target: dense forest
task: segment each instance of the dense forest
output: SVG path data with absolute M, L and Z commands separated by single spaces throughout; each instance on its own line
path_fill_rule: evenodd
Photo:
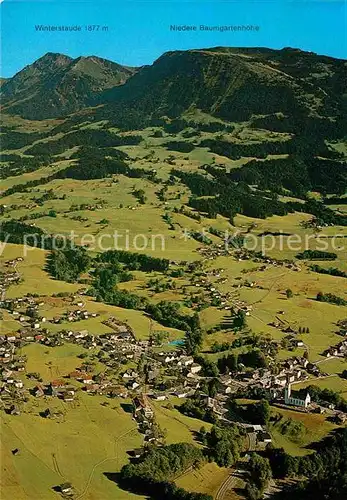
M 299 156 L 290 156 L 287 158 L 267 159 L 263 161 L 256 160 L 252 160 L 241 168 L 233 171 L 231 177 L 235 181 L 242 181 L 252 185 L 257 185 L 262 189 L 269 189 L 273 191 L 283 188 L 290 190 L 292 193 L 301 197 L 308 191 L 314 190 L 323 193 L 329 193 L 344 194 L 347 186 L 347 165 L 345 161 L 328 159 L 321 159 L 313 157 L 307 158 L 303 158 Z
M 58 139 L 50 139 L 44 142 L 38 142 L 25 152 L 28 154 L 33 155 L 48 155 L 53 156 L 63 153 L 67 150 L 77 146 L 90 145 L 88 146 L 98 148 L 115 147 L 125 145 L 135 145 L 142 141 L 142 137 L 133 135 L 123 136 L 117 135 L 107 130 L 99 129 L 80 129 L 68 133 Z
M 276 185 L 282 193 L 282 186 L 275 179 L 270 183 L 272 192 L 257 191 L 249 187 L 248 183 L 242 180 L 236 182 L 235 176 L 239 170 L 232 171 L 230 174 L 219 168 L 206 166 L 205 169 L 209 176 L 193 172 L 186 172 L 175 169 L 171 172 L 172 176 L 179 178 L 192 192 L 192 196 L 189 201 L 189 205 L 200 212 L 204 212 L 211 218 L 215 218 L 218 213 L 232 220 L 237 213 L 256 218 L 264 218 L 274 215 L 284 215 L 295 211 L 299 211 L 312 214 L 317 218 L 317 224 L 330 224 L 347 225 L 347 216 L 337 214 L 322 203 L 315 200 L 309 200 L 304 203 L 279 201 L 276 192 Z M 300 192 L 300 196 L 305 196 L 306 190 Z M 292 183 L 294 177 L 290 176 Z
M 270 196 L 266 198 L 253 191 L 248 185 L 244 183 L 237 184 L 231 181 L 227 174 L 221 174 L 218 178 L 210 179 L 206 176 L 196 173 L 190 173 L 177 170 L 173 170 L 172 175 L 179 178 L 184 184 L 188 186 L 193 195 L 189 201 L 189 205 L 200 212 L 207 213 L 209 218 L 214 218 L 219 214 L 229 218 L 232 222 L 234 216 L 238 213 L 243 214 L 250 217 L 265 218 L 272 215 L 284 215 L 293 210 L 285 204 Z

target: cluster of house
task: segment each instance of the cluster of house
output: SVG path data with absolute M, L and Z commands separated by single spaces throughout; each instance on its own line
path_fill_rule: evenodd
M 21 278 L 19 273 L 17 272 L 16 267 L 17 263 L 23 260 L 22 256 L 15 259 L 9 260 L 4 263 L 5 271 L 0 273 L 0 293 L 1 301 L 3 301 L 5 295 L 6 289 L 10 286 L 19 282 Z
M 347 319 L 342 320 L 338 321 L 337 326 L 339 327 L 339 331 L 337 333 L 342 336 L 347 336 Z
M 201 272 L 198 278 L 194 276 L 192 281 L 192 285 L 197 288 L 204 290 L 211 304 L 217 306 L 219 309 L 230 310 L 234 308 L 244 310 L 249 316 L 252 309 L 252 306 L 243 301 L 232 296 L 231 292 L 222 293 L 216 286 L 217 283 L 223 284 L 227 282 L 227 278 L 223 278 L 224 268 Z M 217 278 L 215 282 L 210 281 L 211 277 Z
M 95 312 L 91 313 L 84 309 L 79 309 L 75 310 L 69 310 L 64 312 L 61 316 L 57 316 L 53 318 L 52 322 L 56 324 L 67 321 L 70 322 L 75 322 L 83 320 L 85 320 L 99 316 L 99 314 Z M 84 306 L 83 305 L 82 301 L 77 304 L 80 307 Z
M 20 414 L 18 403 L 25 401 L 27 397 L 27 394 L 21 378 L 22 373 L 25 372 L 26 357 L 21 355 L 17 351 L 17 346 L 5 336 L 0 336 L 0 366 L 1 378 L 0 385 L 0 395 L 5 411 L 11 414 Z
M 347 353 L 347 340 L 343 340 L 336 345 L 332 346 L 323 353 L 325 357 L 333 357 L 331 356 L 338 357 L 346 357 Z
M 57 397 L 67 402 L 72 402 L 75 398 L 76 388 L 67 381 L 63 379 L 58 379 L 53 381 L 46 385 L 40 384 L 37 385 L 29 392 L 34 396 L 38 398 L 45 396 Z
M 144 442 L 146 443 L 155 442 L 157 439 L 156 433 L 154 431 L 155 418 L 154 413 L 145 394 L 140 394 L 133 399 L 133 418 L 137 421 L 139 431 L 144 435 Z
M 40 316 L 38 312 L 40 306 L 44 305 L 44 302 L 41 302 L 32 296 L 28 294 L 28 295 L 21 297 L 9 299 L 3 299 L 0 304 L 0 307 L 7 310 L 12 315 L 13 319 L 18 321 L 22 327 L 27 328 L 37 329 L 41 328 L 41 323 L 45 323 L 47 319 L 43 316 Z M 25 314 L 21 311 L 26 310 Z

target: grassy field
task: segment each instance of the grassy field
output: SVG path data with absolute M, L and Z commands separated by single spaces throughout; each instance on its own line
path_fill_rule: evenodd
M 283 447 L 287 453 L 296 456 L 302 456 L 313 452 L 313 448 L 309 446 L 322 439 L 337 427 L 333 423 L 328 422 L 325 415 L 314 414 L 294 411 L 276 407 L 272 407 L 272 415 L 278 415 L 282 416 L 282 422 L 290 419 L 294 421 L 303 424 L 304 433 L 295 439 L 290 438 L 288 435 L 281 433 L 278 424 L 270 424 L 270 430 L 274 446 L 279 447 Z
M 295 385 L 295 389 L 299 389 L 307 387 L 309 385 L 315 385 L 323 389 L 325 388 L 333 390 L 339 393 L 343 397 L 347 400 L 347 380 L 341 378 L 337 375 L 333 374 L 325 378 L 317 379 L 311 379 L 308 381 Z
M 20 355 L 27 355 L 26 371 L 27 373 L 34 372 L 38 372 L 42 378 L 44 383 L 47 383 L 55 379 L 59 379 L 66 376 L 71 372 L 81 365 L 83 361 L 77 357 L 80 354 L 88 352 L 85 349 L 79 346 L 71 344 L 66 344 L 53 348 L 48 348 L 41 344 L 33 343 L 26 346 L 20 350 Z
M 3 500 L 25 500 L 35 498 L 44 500 L 55 499 L 56 495 L 51 488 L 65 481 L 71 482 L 77 491 L 77 498 L 81 496 L 89 500 L 107 500 L 113 498 L 128 500 L 142 497 L 120 490 L 115 483 L 106 478 L 105 472 L 117 472 L 128 459 L 127 452 L 141 445 L 142 439 L 138 433 L 129 413 L 126 413 L 118 402 L 114 400 L 105 405 L 106 398 L 99 396 L 89 396 L 79 391 L 77 401 L 73 403 L 64 403 L 57 399 L 33 400 L 25 406 L 21 415 L 17 417 L 4 416 L 2 426 L 4 430 L 3 451 L 2 496 Z M 167 432 L 167 443 L 184 442 L 194 442 L 194 432 L 200 429 L 202 422 L 184 416 L 177 411 L 164 408 L 164 403 L 152 402 L 158 424 Z M 212 464 L 208 464 L 199 472 L 200 490 L 213 491 L 224 478 L 226 471 Z M 55 419 L 45 419 L 39 416 L 39 412 L 47 408 L 62 415 Z M 14 457 L 10 451 L 17 448 L 21 451 Z M 189 476 L 180 478 L 189 487 Z M 39 434 L 40 440 L 35 439 Z
M 156 419 L 162 429 L 167 429 L 167 436 L 166 440 L 168 444 L 180 442 L 194 442 L 195 434 L 197 432 L 201 429 L 202 425 L 209 431 L 212 425 L 193 418 L 187 417 L 179 412 L 174 406 L 177 405 L 182 404 L 182 400 L 171 396 L 170 401 L 174 408 L 166 408 L 168 402 L 152 402 L 151 405 L 155 413 Z
M 104 472 L 117 472 L 128 459 L 127 451 L 140 446 L 142 440 L 130 415 L 123 410 L 119 404 L 114 402 L 109 406 L 100 405 L 105 400 L 97 396 L 92 397 L 79 393 L 78 402 L 68 405 L 56 400 L 40 401 L 35 407 L 27 408 L 19 417 L 4 416 L 2 426 L 2 481 L 1 498 L 5 500 L 54 499 L 58 495 L 51 488 L 67 481 L 71 482 L 76 490 L 78 499 L 81 495 L 88 500 L 106 500 L 116 498 L 127 500 L 140 497 L 119 489 L 117 485 L 105 476 Z M 56 420 L 41 418 L 38 413 L 47 408 L 55 411 L 60 410 L 64 415 Z M 11 451 L 16 448 L 20 450 L 18 455 L 13 456 Z
M 181 476 L 175 481 L 176 485 L 190 491 L 200 493 L 208 494 L 214 497 L 223 481 L 229 476 L 229 469 L 219 467 L 214 463 L 208 463 L 201 468 L 190 472 Z

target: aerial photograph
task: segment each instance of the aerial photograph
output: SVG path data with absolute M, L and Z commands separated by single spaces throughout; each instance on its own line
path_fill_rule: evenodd
M 347 499 L 347 2 L 343 0 L 64 0 L 5 0 L 1 1 L 0 95 L 1 103 L 0 218 L 0 500 L 340 500 Z

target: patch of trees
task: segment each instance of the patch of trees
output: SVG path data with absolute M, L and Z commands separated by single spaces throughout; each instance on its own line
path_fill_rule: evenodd
M 190 233 L 189 231 L 189 236 L 193 238 L 195 240 L 199 242 L 205 244 L 210 245 L 212 244 L 212 240 L 205 234 L 203 232 L 195 231 L 191 231 Z
M 181 118 L 176 118 L 178 119 L 173 119 L 169 122 L 167 122 L 163 121 L 161 124 L 166 132 L 170 134 L 175 134 L 189 127 L 188 123 L 185 119 Z
M 247 352 L 238 354 L 229 354 L 228 356 L 224 356 L 218 359 L 218 367 L 221 373 L 226 373 L 229 371 L 236 371 L 241 363 L 245 366 L 253 368 L 268 368 L 268 362 L 264 354 L 261 350 L 257 349 L 252 349 Z
M 43 134 L 36 132 L 28 133 L 30 132 L 20 132 L 8 130 L 2 126 L 1 133 L 1 144 L 2 150 L 13 150 L 20 149 L 31 144 L 35 141 L 41 138 Z
M 318 292 L 317 297 L 316 295 L 316 300 L 320 302 L 325 302 L 341 306 L 346 306 L 347 304 L 347 300 L 341 297 L 335 295 L 331 293 L 324 294 L 323 292 Z
M 2 197 L 10 196 L 11 195 L 15 193 L 20 193 L 29 191 L 33 188 L 37 186 L 46 184 L 50 182 L 56 178 L 56 174 L 52 174 L 52 175 L 33 180 L 23 184 L 16 184 L 10 188 L 2 192 Z
M 83 272 L 87 271 L 90 265 L 91 260 L 85 248 L 79 246 L 56 250 L 52 250 L 47 259 L 46 268 L 51 275 L 57 279 L 69 282 L 75 282 Z
M 210 121 L 212 122 L 201 123 L 197 122 L 189 122 L 189 126 L 199 130 L 201 131 L 214 133 L 217 132 L 232 132 L 236 129 L 233 125 L 229 125 L 223 122 L 214 122 Z
M 246 486 L 246 495 L 249 500 L 258 500 L 262 498 L 265 490 L 268 486 L 269 482 L 272 478 L 272 472 L 269 460 L 266 458 L 254 452 L 251 456 L 248 466 L 248 471 L 249 475 Z
M 324 204 L 328 205 L 347 204 L 347 197 L 342 197 L 335 196 L 331 197 L 328 197 L 324 198 Z
M 209 179 L 206 175 L 204 176 L 198 173 L 194 172 L 186 172 L 175 169 L 171 169 L 171 175 L 178 178 L 191 190 L 193 194 L 199 197 L 204 196 L 213 196 L 216 194 L 217 184 L 214 179 Z
M 124 488 L 140 494 L 148 495 L 152 498 L 159 500 L 166 498 L 169 500 L 213 500 L 209 495 L 190 493 L 174 485 L 175 478 L 190 468 L 196 469 L 203 463 L 204 459 L 203 452 L 198 448 L 191 444 L 185 443 L 177 443 L 157 448 L 153 448 L 138 462 L 125 465 L 122 469 L 120 475 L 120 485 Z
M 173 141 L 165 143 L 165 147 L 170 150 L 175 151 L 186 153 L 188 153 L 194 150 L 195 146 L 195 145 L 188 142 L 180 141 Z
M 198 213 L 188 210 L 182 205 L 179 209 L 176 207 L 174 207 L 174 212 L 176 213 L 180 213 L 194 220 L 201 221 L 201 217 Z
M 291 201 L 286 203 L 286 204 L 290 210 L 300 212 L 307 213 L 311 214 L 315 216 L 315 221 L 317 225 L 336 225 L 347 226 L 347 216 L 338 214 L 334 211 L 320 202 L 316 200 L 309 200 L 304 203 L 296 202 Z
M 132 193 L 138 201 L 141 204 L 145 204 L 147 199 L 146 194 L 145 196 L 145 191 L 142 189 L 134 189 Z
M 146 177 L 146 171 L 138 168 L 133 172 L 131 168 L 126 165 L 123 160 L 127 157 L 120 150 L 118 155 L 111 158 L 105 157 L 103 151 L 92 148 L 83 148 L 83 150 L 79 152 L 79 159 L 77 163 L 57 172 L 55 175 L 55 179 L 70 178 L 80 180 L 84 180 L 104 178 L 116 174 L 122 174 L 131 177 Z M 140 170 L 143 172 L 137 172 Z
M 347 164 L 346 160 L 337 160 L 315 157 L 311 157 L 307 162 L 308 174 L 311 180 L 313 189 L 323 194 L 334 193 L 340 195 L 345 193 L 347 186 Z
M 231 467 L 238 461 L 243 447 L 244 435 L 241 428 L 234 424 L 228 424 L 228 426 L 214 425 L 209 433 L 203 427 L 200 431 L 200 438 L 207 448 L 207 452 L 210 460 L 216 462 L 221 467 Z
M 93 278 L 92 285 L 87 294 L 94 296 L 97 301 L 106 303 L 128 309 L 143 310 L 147 304 L 147 300 L 135 294 L 133 294 L 125 290 L 119 290 L 117 287 L 117 283 L 131 280 L 132 276 L 121 263 L 117 261 L 110 262 L 112 263 L 103 262 L 96 265 L 92 274 Z
M 202 131 L 214 133 L 215 132 L 231 132 L 234 130 L 234 126 L 222 122 L 214 121 L 204 123 L 191 120 L 186 120 L 182 118 L 178 118 L 170 121 L 161 123 L 164 129 L 167 133 L 174 134 L 178 133 L 182 131 L 187 128 L 193 128 L 198 131 Z
M 249 184 L 257 185 L 261 189 L 268 189 L 272 191 L 277 191 L 283 188 L 287 189 L 297 196 L 302 197 L 310 190 L 314 190 L 324 193 L 335 193 L 344 194 L 347 185 L 346 162 L 337 160 L 313 158 L 313 157 L 306 158 L 296 155 L 287 158 L 275 159 L 270 159 L 263 161 L 252 160 L 239 169 L 233 170 L 231 174 L 232 181 L 243 181 Z M 257 155 L 247 155 L 250 156 L 259 156 Z
M 18 192 L 26 192 L 37 186 L 47 184 L 54 180 L 69 178 L 80 180 L 98 179 L 121 174 L 131 178 L 146 178 L 152 181 L 156 181 L 156 175 L 154 171 L 137 168 L 132 168 L 125 164 L 123 160 L 128 156 L 119 151 L 110 158 L 105 157 L 105 154 L 102 149 L 98 150 L 94 148 L 84 147 L 79 153 L 79 160 L 76 164 L 60 170 L 51 175 L 30 181 L 24 184 L 17 184 L 3 192 L 2 196 L 8 196 Z
M 189 353 L 194 353 L 198 351 L 202 344 L 203 337 L 197 313 L 191 316 L 180 313 L 180 304 L 166 301 L 162 301 L 157 304 L 151 304 L 147 299 L 123 290 L 117 289 L 117 283 L 131 279 L 131 275 L 126 271 L 133 270 L 140 270 L 144 271 L 159 270 L 166 270 L 169 262 L 163 259 L 149 257 L 143 254 L 137 254 L 119 250 L 101 253 L 95 260 L 96 268 L 93 273 L 93 281 L 89 294 L 95 296 L 97 301 L 102 301 L 117 306 L 130 309 L 143 310 L 155 320 L 165 326 L 182 330 L 186 332 L 185 344 L 186 348 Z
M 246 317 L 246 313 L 242 309 L 238 309 L 240 310 L 237 310 L 232 319 L 232 328 L 236 331 L 241 331 L 246 328 L 247 324 Z
M 39 197 L 34 197 L 31 199 L 37 203 L 37 204 L 41 206 L 47 201 L 58 199 L 59 199 L 59 196 L 56 195 L 53 189 L 51 189 L 47 191 L 41 196 Z M 61 196 L 64 197 L 64 195 Z
M 152 318 L 165 326 L 186 331 L 186 340 L 185 338 L 186 347 L 189 352 L 194 352 L 202 345 L 202 333 L 200 327 L 199 318 L 197 314 L 189 316 L 180 313 L 180 304 L 175 302 L 162 301 L 157 304 L 149 304 L 146 308 L 146 312 L 151 315 Z
M 243 422 L 247 422 L 252 424 L 256 424 L 267 425 L 269 421 L 270 417 L 270 406 L 268 401 L 264 399 L 258 402 L 246 404 L 242 404 L 238 403 L 235 399 L 230 399 L 228 405 L 230 414 L 234 416 Z
M 49 162 L 49 158 L 45 156 L 39 156 L 35 157 L 14 155 L 1 155 L 1 162 L 7 162 L 7 164 L 2 164 L 0 170 L 0 179 L 4 179 L 11 176 L 17 176 L 27 172 L 31 172 L 36 170 L 41 167 L 47 165 Z
M 231 350 L 231 343 L 227 342 L 217 343 L 219 342 L 214 342 L 211 347 L 211 351 L 212 353 L 223 352 L 228 351 L 230 348 Z
M 168 271 L 170 263 L 168 259 L 157 258 L 153 257 L 143 254 L 130 252 L 122 250 L 110 250 L 99 254 L 96 259 L 96 262 L 110 263 L 114 264 L 121 263 L 125 264 L 126 268 L 131 271 L 135 271 L 136 270 L 146 272 L 150 272 L 154 271 L 163 272 Z
M 247 157 L 266 158 L 267 155 L 289 154 L 291 147 L 291 140 L 283 141 L 272 141 L 253 143 L 246 144 L 244 143 L 233 143 L 219 138 L 214 139 L 206 139 L 200 142 L 199 146 L 209 148 L 212 152 L 229 158 L 235 160 L 239 159 L 242 157 Z
M 88 291 L 89 295 L 93 295 L 97 301 L 102 302 L 119 307 L 125 308 L 126 309 L 143 310 L 145 309 L 147 303 L 146 299 L 139 296 L 131 293 L 125 290 L 120 290 L 116 288 L 117 280 L 118 276 L 113 274 L 113 278 L 107 282 L 107 287 L 102 287 L 101 284 L 102 280 L 98 275 L 93 282 L 91 289 Z
M 163 137 L 163 131 L 161 130 L 155 130 L 152 135 L 152 137 L 157 137 L 155 138 L 162 137 Z
M 7 243 L 21 244 L 46 249 L 51 249 L 55 246 L 63 245 L 64 241 L 47 234 L 40 228 L 33 225 L 23 224 L 25 223 L 15 220 L 8 220 L 10 221 L 5 221 L 0 224 L 0 241 L 3 241 Z
M 127 131 L 140 130 L 149 126 L 157 126 L 157 123 L 149 117 L 147 108 L 145 113 L 141 111 L 138 107 L 133 106 L 129 106 L 123 103 L 117 103 L 112 98 L 107 107 L 104 106 L 95 112 L 95 121 L 107 119 L 110 120 L 106 127 L 113 128 L 117 128 L 123 131 Z M 112 93 L 112 89 L 107 93 Z
M 124 270 L 123 266 L 119 264 L 109 264 L 103 265 L 96 267 L 93 273 L 94 281 L 93 285 L 95 289 L 100 290 L 109 288 L 111 289 L 115 287 L 118 283 L 123 282 L 127 282 L 133 279 L 132 274 Z
M 347 278 L 347 273 L 338 269 L 338 268 L 331 267 L 327 268 L 324 268 L 318 265 L 313 265 L 309 268 L 313 271 L 322 274 L 327 274 L 332 276 L 341 277 Z
M 210 423 L 216 423 L 218 419 L 211 408 L 207 407 L 206 402 L 199 396 L 187 399 L 182 405 L 176 407 L 178 410 L 185 415 L 194 418 Z
M 190 328 L 190 329 L 186 331 L 185 340 L 185 347 L 188 354 L 196 354 L 200 349 L 202 345 L 203 341 L 203 335 L 202 331 L 200 327 L 199 319 L 198 315 L 194 315 L 193 318 L 194 324 Z
M 219 372 L 218 368 L 217 363 L 210 359 L 205 356 L 199 355 L 194 356 L 194 361 L 199 364 L 202 368 L 201 372 L 201 376 L 211 378 L 212 378 L 213 383 L 219 376 Z M 214 392 L 214 384 L 212 384 L 208 389 L 209 395 L 213 396 L 212 395 L 210 390 L 212 387 Z
M 297 259 L 304 260 L 334 260 L 337 258 L 337 254 L 330 252 L 315 250 L 304 250 L 306 251 L 300 253 L 295 256 Z

